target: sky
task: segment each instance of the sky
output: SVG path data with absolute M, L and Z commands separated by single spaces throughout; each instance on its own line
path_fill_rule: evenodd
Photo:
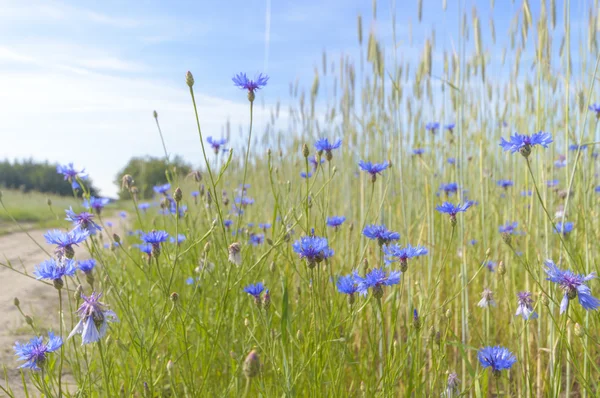
M 358 56 L 357 15 L 363 15 L 364 37 L 372 29 L 389 45 L 392 40 L 392 4 L 396 9 L 396 38 L 400 55 L 405 59 L 419 59 L 426 36 L 435 28 L 439 50 L 455 48 L 458 32 L 458 1 L 448 0 L 448 11 L 442 12 L 442 0 L 424 1 L 422 24 L 417 22 L 417 2 L 412 0 L 380 1 L 377 6 L 377 22 L 372 21 L 372 1 L 356 0 L 164 1 L 42 1 L 0 0 L 0 116 L 0 158 L 47 160 L 54 163 L 74 162 L 77 168 L 85 168 L 103 195 L 114 196 L 118 190 L 113 181 L 118 171 L 133 156 L 163 156 L 163 150 L 152 113 L 157 110 L 169 153 L 181 155 L 196 166 L 201 164 L 202 155 L 188 89 L 185 83 L 185 72 L 191 70 L 195 78 L 195 89 L 204 136 L 221 136 L 223 126 L 228 120 L 233 127 L 232 147 L 242 148 L 244 137 L 237 130 L 247 133 L 248 103 L 245 93 L 234 87 L 230 80 L 236 73 L 245 72 L 252 76 L 262 71 L 270 76 L 268 87 L 258 93 L 255 110 L 255 125 L 265 124 L 274 105 L 281 99 L 284 110 L 289 102 L 288 85 L 297 80 L 301 87 L 311 88 L 315 68 L 320 68 L 323 50 L 334 60 L 343 55 Z M 521 2 L 497 1 L 493 10 L 489 1 L 463 1 L 469 10 L 475 3 L 483 20 L 493 16 L 500 42 Z M 584 16 L 588 1 L 573 1 L 573 14 Z M 539 6 L 532 4 L 534 15 Z

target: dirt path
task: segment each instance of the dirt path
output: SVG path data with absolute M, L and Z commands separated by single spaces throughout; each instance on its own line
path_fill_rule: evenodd
M 7 369 L 10 386 L 17 397 L 24 397 L 20 373 L 13 348 L 15 341 L 27 342 L 33 335 L 32 331 L 14 304 L 14 298 L 18 297 L 22 311 L 31 316 L 37 326 L 43 329 L 50 328 L 58 332 L 59 327 L 58 318 L 58 297 L 55 289 L 38 281 L 0 266 L 0 385 L 5 386 L 3 371 L 5 365 Z M 26 269 L 28 273 L 32 273 L 36 265 L 48 259 L 49 255 L 39 247 L 23 232 L 0 236 L 0 263 L 6 264 L 10 262 L 14 268 L 21 270 Z M 51 254 L 53 249 L 51 245 L 46 244 L 43 235 L 47 230 L 37 230 L 28 232 L 38 243 Z M 85 248 L 76 248 L 77 259 L 85 258 Z M 38 396 L 35 391 L 29 390 L 30 396 Z M 0 397 L 4 397 L 5 393 L 0 389 Z M 112 221 L 118 226 L 118 220 L 105 220 Z

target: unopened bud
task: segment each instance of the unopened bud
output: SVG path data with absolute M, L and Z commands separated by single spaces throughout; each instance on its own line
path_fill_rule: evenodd
M 174 365 L 172 361 L 173 360 L 169 360 L 167 363 L 166 367 L 168 372 L 171 373 L 172 370 Z
M 305 158 L 308 158 L 309 154 L 310 154 L 309 149 L 307 145 L 308 144 L 303 144 L 302 149 L 302 153 Z
M 574 333 L 576 336 L 581 338 L 582 337 L 585 335 L 585 331 L 583 327 L 578 323 L 575 323 L 574 328 Z
M 25 321 L 28 325 L 33 326 L 33 320 L 31 316 L 27 315 L 25 315 Z
M 174 192 L 173 195 L 174 200 L 178 203 L 181 201 L 183 196 L 182 191 L 179 187 L 177 187 Z
M 262 305 L 265 310 L 268 310 L 271 304 L 271 299 L 269 290 L 267 289 L 264 296 L 263 297 Z
M 49 198 L 47 198 L 47 204 L 48 206 L 52 206 L 52 200 Z
M 245 318 L 244 320 L 244 324 L 247 328 L 250 324 L 250 322 L 248 318 Z
M 276 267 L 275 262 L 272 261 L 269 266 L 270 273 L 271 271 L 272 273 L 276 271 Z
M 170 296 L 170 300 L 174 303 L 176 303 L 179 299 L 179 294 L 176 292 L 172 292 Z
M 210 252 L 211 246 L 210 242 L 207 242 L 204 247 L 203 252 L 204 250 L 204 254 L 208 254 Z
M 498 275 L 502 276 L 506 274 L 506 268 L 503 262 L 504 261 L 500 261 L 497 268 Z
M 113 233 L 113 237 L 114 243 L 115 241 L 118 245 L 121 241 L 121 239 L 119 235 L 115 233 Z
M 194 84 L 194 79 L 192 74 L 189 70 L 186 74 L 186 83 L 188 86 L 188 87 L 192 88 Z
M 485 255 L 487 256 L 485 257 L 489 257 L 491 253 L 491 248 L 488 248 L 486 251 Z
M 13 301 L 13 304 L 17 307 L 21 306 L 20 305 L 20 302 L 18 298 L 16 296 Z
M 302 331 L 300 330 L 298 330 L 296 334 L 296 340 L 297 338 L 298 342 L 302 342 L 304 341 L 304 337 Z
M 502 238 L 505 243 L 510 246 L 511 244 L 512 238 L 510 233 L 505 232 L 503 233 L 502 234 Z
M 81 295 L 83 292 L 83 287 L 80 283 L 80 285 L 78 285 L 76 289 L 73 297 L 76 302 L 77 302 L 81 299 Z
M 260 370 L 260 363 L 258 353 L 253 349 L 248 355 L 245 360 L 243 366 L 243 372 L 246 377 L 250 379 L 257 376 Z
M 155 109 L 153 112 L 153 117 L 156 119 L 158 116 L 157 112 Z
M 452 315 L 452 311 L 451 309 L 447 309 L 445 313 L 445 316 L 447 320 L 451 319 Z

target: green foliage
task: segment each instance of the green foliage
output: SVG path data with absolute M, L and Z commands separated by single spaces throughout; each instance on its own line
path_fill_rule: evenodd
M 53 164 L 46 162 L 38 162 L 30 159 L 21 161 L 17 160 L 13 162 L 6 160 L 0 162 L 0 186 L 7 189 L 19 190 L 25 193 L 32 191 L 46 193 L 50 193 L 62 196 L 73 196 L 73 191 L 70 183 L 64 180 L 63 175 L 56 172 L 57 164 Z M 97 191 L 90 179 L 85 181 L 91 194 L 97 196 Z M 82 195 L 80 190 L 77 195 Z
M 128 162 L 126 166 L 117 173 L 115 183 L 120 189 L 122 184 L 122 177 L 127 174 L 131 175 L 134 178 L 135 184 L 139 191 L 139 197 L 146 199 L 151 198 L 153 194 L 153 186 L 166 183 L 175 175 L 180 176 L 184 176 L 190 173 L 191 169 L 191 165 L 178 156 L 173 157 L 168 163 L 162 158 L 148 156 L 144 157 L 134 157 Z M 129 199 L 129 191 L 124 190 L 120 190 L 119 195 L 121 199 Z

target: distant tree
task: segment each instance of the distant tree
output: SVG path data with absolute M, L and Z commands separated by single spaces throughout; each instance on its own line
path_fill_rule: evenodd
M 138 189 L 139 197 L 146 199 L 153 197 L 153 188 L 155 185 L 164 184 L 168 182 L 166 173 L 176 173 L 181 176 L 189 174 L 192 168 L 191 165 L 178 156 L 172 157 L 167 165 L 164 158 L 145 156 L 147 157 L 135 157 L 129 160 L 126 166 L 118 172 L 114 182 L 119 188 L 119 198 L 124 199 L 131 197 L 127 190 L 121 190 L 122 181 L 122 177 L 127 174 L 131 175 L 134 180 L 134 184 Z
M 52 164 L 47 162 L 38 162 L 31 159 L 26 160 L 17 160 L 13 161 L 5 160 L 0 162 L 0 186 L 9 189 L 17 189 L 23 192 L 36 191 L 46 193 L 51 193 L 64 196 L 73 196 L 73 191 L 70 183 L 64 180 L 63 176 L 57 173 L 57 164 Z M 90 190 L 92 195 L 97 195 L 98 191 L 93 185 L 91 179 L 88 178 L 85 182 L 86 187 Z M 82 193 L 80 189 L 77 193 L 80 197 Z

